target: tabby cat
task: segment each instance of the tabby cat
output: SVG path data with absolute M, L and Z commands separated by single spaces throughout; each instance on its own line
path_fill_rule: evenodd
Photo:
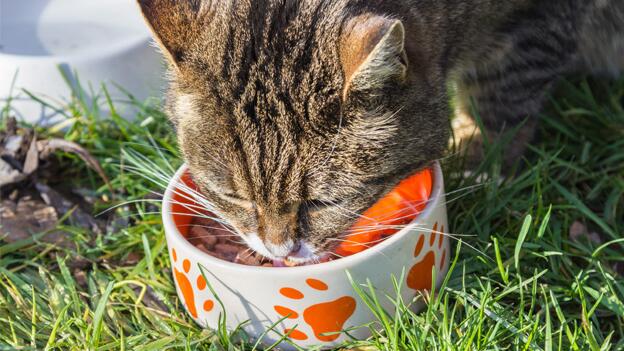
M 137 0 L 170 66 L 170 86 L 167 96 L 167 111 L 177 130 L 182 153 L 206 199 L 252 249 L 270 258 L 306 261 L 320 258 L 345 238 L 342 234 L 361 213 L 400 181 L 443 155 L 449 137 L 450 87 L 455 86 L 463 107 L 473 100 L 487 130 L 494 135 L 503 129 L 518 127 L 517 144 L 529 143 L 536 123 L 535 118 L 550 87 L 564 73 L 587 68 L 597 71 L 618 72 L 624 67 L 624 0 L 200 0 Z

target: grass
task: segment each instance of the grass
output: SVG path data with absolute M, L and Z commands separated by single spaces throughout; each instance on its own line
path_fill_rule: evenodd
M 410 301 L 396 301 L 396 311 L 386 316 L 379 310 L 380 320 L 369 327 L 375 332 L 371 339 L 344 344 L 344 349 L 419 350 L 624 350 L 624 158 L 624 81 L 608 82 L 579 79 L 562 84 L 544 113 L 539 142 L 532 146 L 515 177 L 502 177 L 498 145 L 490 145 L 484 162 L 474 174 L 465 175 L 461 156 L 450 157 L 444 162 L 449 198 L 450 227 L 454 233 L 475 234 L 463 243 L 455 242 L 453 267 L 439 293 L 425 297 L 427 309 L 416 315 L 404 306 Z M 116 217 L 129 219 L 128 225 L 93 238 L 88 232 L 59 224 L 75 244 L 68 250 L 37 242 L 9 243 L 0 240 L 0 349 L 153 350 L 252 350 L 253 343 L 240 333 L 202 330 L 185 314 L 173 286 L 158 209 L 146 202 L 117 208 Z M 133 148 L 153 161 L 163 162 L 163 155 L 174 167 L 180 164 L 172 131 L 160 110 L 141 104 L 135 122 L 128 122 L 114 113 L 112 119 L 104 119 L 77 95 L 63 111 L 75 122 L 62 136 L 85 146 L 102 162 L 116 189 L 124 189 L 115 202 L 143 199 L 156 187 L 150 182 L 125 170 L 122 148 Z M 74 186 L 94 190 L 100 197 L 96 212 L 111 207 L 106 187 L 72 155 L 58 155 L 67 179 L 71 179 Z M 589 232 L 597 232 L 602 240 L 595 242 L 583 236 L 573 241 L 568 230 L 574 222 L 582 223 Z M 140 257 L 136 265 L 124 265 L 131 254 Z M 360 289 L 364 298 L 370 298 L 365 286 Z M 88 263 L 76 269 L 76 260 Z M 39 130 L 43 136 L 53 131 Z

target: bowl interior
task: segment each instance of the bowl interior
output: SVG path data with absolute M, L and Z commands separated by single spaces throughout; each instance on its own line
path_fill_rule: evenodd
M 171 210 L 173 221 L 179 233 L 187 239 L 191 224 L 195 216 L 199 214 L 208 214 L 207 211 L 199 209 L 197 203 L 194 199 L 193 191 L 198 191 L 197 187 L 188 172 L 184 172 L 180 178 L 181 186 L 179 185 L 173 195 L 172 198 Z
M 136 5 L 131 0 L 92 0 L 86 1 L 64 0 L 0 0 L 0 53 L 8 55 L 37 56 L 63 56 L 87 53 L 113 45 L 122 45 L 146 39 L 149 35 Z
M 173 179 L 165 196 L 165 200 L 163 210 L 163 214 L 165 221 L 171 223 L 175 229 L 177 235 L 197 252 L 201 252 L 190 241 L 189 235 L 193 220 L 197 216 L 216 216 L 199 204 L 201 200 L 196 200 L 197 196 L 192 193 L 199 191 L 186 167 L 182 167 Z M 410 227 L 417 224 L 420 220 L 425 220 L 433 211 L 437 205 L 437 200 L 441 195 L 443 187 L 441 182 L 442 176 L 441 167 L 437 164 L 431 169 L 433 185 L 433 188 L 425 208 L 419 215 L 416 220 L 394 234 L 376 242 L 376 244 L 367 249 L 354 254 L 348 255 L 340 259 L 308 266 L 300 266 L 291 268 L 297 268 L 321 266 L 338 263 L 346 263 L 354 260 L 358 261 L 363 259 L 372 252 L 382 250 L 385 245 L 396 240 L 410 231 Z M 202 252 L 202 254 L 227 265 L 256 269 L 266 269 L 266 267 L 259 267 L 247 266 L 222 260 L 208 255 Z

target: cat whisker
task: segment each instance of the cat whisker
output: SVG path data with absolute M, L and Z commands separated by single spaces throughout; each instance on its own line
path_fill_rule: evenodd
M 373 219 L 363 215 L 364 214 L 359 214 L 351 210 L 347 209 L 332 201 L 326 201 L 333 207 L 339 209 L 354 216 L 356 217 L 354 218 L 361 218 L 373 221 Z
M 331 149 L 328 155 L 320 168 L 324 168 L 331 158 L 335 152 L 342 129 L 343 120 L 343 116 L 341 112 L 339 119 L 339 122 L 338 129 L 334 138 Z
M 151 145 L 157 152 L 161 159 L 165 161 L 165 163 L 169 169 L 172 174 L 175 173 L 175 170 L 169 161 L 162 152 L 161 148 L 159 147 L 158 146 L 156 142 L 152 136 L 149 132 L 148 135 L 149 141 Z
M 373 243 L 364 243 L 335 238 L 329 238 L 326 240 L 334 242 L 343 243 L 353 244 L 357 246 L 364 247 L 365 249 L 369 249 L 373 247 L 378 243 L 384 240 L 377 241 Z M 380 252 L 380 254 L 388 259 L 391 259 L 386 253 L 382 252 Z
M 204 154 L 211 158 L 214 161 L 224 168 L 228 169 L 228 166 L 222 161 L 215 156 L 213 155 L 211 150 L 205 147 L 202 147 Z
M 210 237 L 223 238 L 235 238 L 239 236 L 235 234 L 230 234 L 232 235 L 205 235 L 191 236 L 185 237 L 186 239 L 191 240 L 202 239 Z
M 161 198 L 159 199 L 138 199 L 125 201 L 116 205 L 112 206 L 101 212 L 95 215 L 97 217 L 122 207 L 129 205 L 141 203 L 163 203 L 163 199 Z M 199 205 L 195 205 L 187 203 L 184 203 L 176 201 L 171 201 L 172 204 L 178 204 L 187 207 L 197 209 L 205 210 L 204 206 Z M 151 192 L 151 193 L 162 196 L 162 194 L 155 192 Z
M 440 203 L 436 208 L 438 208 L 456 201 L 468 195 L 474 191 L 478 188 L 485 186 L 485 184 L 476 184 L 478 185 L 469 186 L 445 193 L 445 195 L 450 195 L 465 191 L 469 191 L 449 200 Z M 400 217 L 393 217 L 396 215 L 406 211 L 406 209 L 401 209 L 393 212 L 388 212 L 386 216 L 381 220 L 383 221 L 387 220 L 398 221 L 411 217 L 413 215 L 410 213 Z M 347 218 L 354 219 L 363 219 L 368 220 L 372 222 L 379 222 L 379 219 L 372 219 L 362 215 L 354 215 Z M 429 204 L 431 202 L 435 199 L 429 199 L 425 201 L 419 200 L 415 201 L 407 202 L 408 204 L 417 205 Z M 350 213 L 356 213 L 351 211 Z
M 328 251 L 330 252 L 326 252 L 325 254 L 329 254 L 333 256 L 338 258 L 339 259 L 346 257 L 344 256 L 334 252 Z
M 220 234 L 200 235 L 190 236 L 186 237 L 189 239 L 192 238 L 209 237 L 207 236 L 220 237 L 239 237 L 241 236 L 237 233 L 229 229 L 222 227 L 206 226 L 190 224 L 191 225 L 182 225 L 178 227 L 200 227 L 206 229 L 217 231 L 225 231 L 230 233 L 232 234 Z
M 216 221 L 216 219 L 210 217 L 195 215 L 197 214 L 193 214 L 178 212 L 173 212 L 170 214 L 178 216 L 184 216 L 191 217 L 195 218 L 208 219 Z M 120 215 L 117 217 L 122 218 L 132 218 L 138 215 L 138 213 L 129 213 L 131 214 Z M 160 215 L 161 213 L 162 212 L 146 211 L 148 212 L 143 212 L 140 214 L 145 215 Z
M 141 203 L 161 203 L 162 201 L 163 200 L 153 199 L 137 199 L 135 200 L 129 200 L 110 207 L 96 214 L 95 213 L 95 217 L 99 217 L 115 210 L 125 206 L 130 205 Z
M 254 250 L 253 250 L 250 248 L 247 249 L 243 251 L 244 252 L 239 253 L 243 259 L 247 259 L 251 257 L 255 254 Z M 246 256 L 242 256 L 246 254 Z
M 150 173 L 155 176 L 161 177 L 162 176 L 167 179 L 172 177 L 175 172 L 171 167 L 171 172 L 166 172 L 160 168 L 160 166 L 146 156 L 134 150 L 123 148 L 122 151 L 123 156 L 127 159 L 138 169 L 142 171 L 146 171 Z M 165 162 L 169 162 L 165 160 Z
M 364 229 L 360 231 L 345 232 L 340 236 L 349 236 L 355 234 L 364 234 L 378 231 L 379 230 L 388 229 L 395 230 L 399 231 L 406 228 L 411 227 L 410 229 L 420 232 L 429 232 L 441 235 L 456 237 L 473 238 L 478 236 L 475 234 L 463 234 L 443 232 L 436 230 L 432 230 L 429 228 L 416 226 L 406 225 L 398 225 L 396 226 L 375 226 L 367 227 L 370 229 Z
M 161 158 L 165 160 L 166 166 L 170 172 L 168 172 L 144 155 L 131 149 L 122 149 L 123 155 L 130 161 L 131 165 L 124 165 L 124 168 L 132 173 L 150 181 L 164 189 L 167 187 L 175 172 L 175 170 L 152 139 L 151 146 L 156 148 Z M 222 225 L 222 229 L 237 235 L 239 235 L 233 227 L 228 223 L 221 219 L 214 205 L 201 193 L 183 183 L 179 183 L 174 189 L 173 193 L 184 200 L 188 200 L 188 204 L 177 201 L 171 203 L 180 205 L 193 213 L 175 213 L 178 215 L 212 220 Z M 210 212 L 215 214 L 215 216 L 208 215 L 204 212 Z M 156 202 L 162 202 L 162 200 L 157 200 Z M 156 193 L 162 197 L 162 194 Z
M 471 234 L 459 234 L 442 232 L 437 230 L 433 230 L 429 228 L 421 227 L 414 227 L 415 230 L 423 232 L 429 232 L 448 237 L 453 240 L 461 242 L 484 257 L 488 258 L 489 260 L 493 259 L 485 253 L 469 243 L 463 240 L 462 238 L 472 238 L 477 237 L 477 235 Z M 391 236 L 370 242 L 372 243 L 378 243 L 387 240 Z M 340 237 L 345 236 L 349 235 L 342 234 Z M 366 231 L 362 233 L 357 233 L 360 234 L 367 233 Z M 374 229 L 369 232 L 375 231 Z M 353 242 L 351 241 L 344 241 L 347 242 Z M 356 244 L 362 244 L 361 242 Z M 340 241 L 341 239 L 336 238 Z
M 356 246 L 362 246 L 368 248 L 370 248 L 381 242 L 385 241 L 387 238 L 382 238 L 364 243 L 355 241 L 342 239 L 336 238 L 330 238 L 329 241 L 334 241 L 346 243 L 353 244 Z

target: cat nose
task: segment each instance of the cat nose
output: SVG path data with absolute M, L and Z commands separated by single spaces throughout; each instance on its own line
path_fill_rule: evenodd
M 301 247 L 301 243 L 298 241 L 294 241 L 289 239 L 284 242 L 277 244 L 268 241 L 265 245 L 268 251 L 274 256 L 280 258 L 285 258 L 292 255 L 297 253 Z

